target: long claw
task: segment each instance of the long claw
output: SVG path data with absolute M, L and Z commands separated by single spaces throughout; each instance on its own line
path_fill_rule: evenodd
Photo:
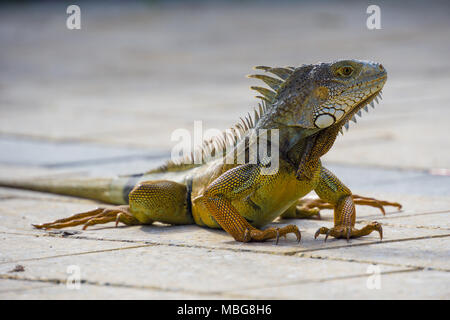
M 320 228 L 315 232 L 314 239 L 318 239 L 317 238 L 321 233 L 321 229 L 323 228 Z
M 115 221 L 115 227 L 117 228 L 120 221 L 120 218 L 123 214 L 121 212 L 117 214 Z
M 381 211 L 384 217 L 386 214 L 384 207 L 380 204 L 380 206 L 378 207 Z M 379 204 L 378 200 L 377 203 Z
M 380 241 L 384 240 L 383 239 L 383 230 L 380 224 L 378 229 L 376 229 L 378 232 L 380 236 Z
M 328 237 L 330 234 L 332 230 L 333 229 L 329 229 L 326 234 L 324 241 L 325 242 L 326 242 Z

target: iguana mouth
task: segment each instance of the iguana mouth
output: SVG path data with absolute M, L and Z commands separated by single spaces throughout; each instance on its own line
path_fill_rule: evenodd
M 363 100 L 352 109 L 338 124 L 340 127 L 340 132 L 343 133 L 343 127 L 345 127 L 348 131 L 349 127 L 349 124 L 350 120 L 356 123 L 357 123 L 356 115 L 357 116 L 362 117 L 362 109 L 364 109 L 367 113 L 369 110 L 368 106 L 370 105 L 373 108 L 375 108 L 375 103 L 373 102 L 379 103 L 379 100 L 382 100 L 382 88 L 381 88 Z

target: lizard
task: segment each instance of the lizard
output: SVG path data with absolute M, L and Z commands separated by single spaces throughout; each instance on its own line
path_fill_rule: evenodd
M 348 59 L 323 63 L 307 64 L 296 67 L 276 67 L 258 66 L 254 68 L 261 73 L 248 76 L 263 81 L 268 87 L 254 86 L 250 87 L 259 93 L 260 102 L 254 110 L 254 115 L 249 114 L 230 130 L 215 138 L 204 142 L 201 148 L 177 159 L 168 160 L 165 164 L 142 174 L 104 178 L 62 179 L 37 179 L 30 181 L 0 181 L 0 186 L 13 187 L 87 198 L 114 205 L 102 207 L 51 222 L 32 225 L 39 229 L 65 228 L 80 225 L 85 229 L 89 226 L 111 222 L 133 225 L 150 225 L 157 221 L 173 225 L 196 224 L 200 226 L 223 229 L 237 241 L 244 242 L 278 239 L 292 232 L 300 242 L 301 234 L 296 224 L 261 229 L 278 217 L 287 218 L 303 218 L 319 216 L 321 208 L 334 209 L 334 227 L 319 227 L 313 238 L 322 235 L 347 239 L 364 236 L 376 231 L 382 241 L 383 231 L 381 224 L 375 221 L 359 229 L 355 227 L 356 215 L 355 205 L 365 205 L 378 208 L 385 214 L 384 205 L 401 208 L 401 204 L 353 194 L 334 174 L 322 165 L 320 158 L 330 150 L 340 132 L 348 128 L 350 119 L 356 122 L 356 116 L 361 116 L 361 112 L 378 103 L 387 78 L 387 72 L 382 64 L 370 61 Z M 263 138 L 261 132 L 277 132 L 275 139 L 271 135 L 266 142 L 277 151 L 277 159 L 260 154 L 250 162 L 252 146 Z M 318 195 L 319 199 L 301 199 L 313 190 Z M 267 170 L 276 162 L 275 169 Z

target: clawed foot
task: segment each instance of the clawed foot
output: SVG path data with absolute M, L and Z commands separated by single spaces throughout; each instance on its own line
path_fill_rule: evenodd
M 383 237 L 383 233 L 381 224 L 377 222 L 372 222 L 361 229 L 357 229 L 352 226 L 341 225 L 335 226 L 331 228 L 322 227 L 317 230 L 314 237 L 315 239 L 321 234 L 325 234 L 325 242 L 330 235 L 336 238 L 346 238 L 348 242 L 349 238 L 355 238 L 370 234 L 371 232 L 376 231 L 380 234 L 380 241 Z
M 313 205 L 309 206 L 309 202 L 302 205 L 298 205 L 296 208 L 295 214 L 295 218 L 304 219 L 312 219 L 321 220 L 320 210 L 321 209 L 316 206 Z
M 296 225 L 290 225 L 279 228 L 270 227 L 264 230 L 252 229 L 246 229 L 243 240 L 244 242 L 257 241 L 263 241 L 276 238 L 276 244 L 278 244 L 279 238 L 280 236 L 284 236 L 286 238 L 287 233 L 294 233 L 296 236 L 298 244 L 301 239 L 301 233 Z
M 83 231 L 89 226 L 97 224 L 102 224 L 115 221 L 116 226 L 117 228 L 118 223 L 122 222 L 128 225 L 138 224 L 139 222 L 129 211 L 127 206 L 120 206 L 112 208 L 99 208 L 84 213 L 76 214 L 70 217 L 53 221 L 53 222 L 36 225 L 32 225 L 36 228 L 41 229 L 59 229 L 74 226 L 83 225 Z
M 353 194 L 353 196 L 352 194 L 353 200 L 356 205 L 366 205 L 378 208 L 380 209 L 383 215 L 385 215 L 384 205 L 385 206 L 392 206 L 397 207 L 398 210 L 401 210 L 402 206 L 400 203 L 395 202 L 391 202 L 383 200 L 379 200 L 374 198 L 366 197 Z
M 319 198 L 315 199 L 310 199 L 307 198 L 299 200 L 297 207 L 297 215 L 298 217 L 304 213 L 304 217 L 308 217 L 313 215 L 317 215 L 320 209 L 333 209 L 334 205 L 323 200 Z M 402 207 L 401 203 L 391 202 L 383 200 L 379 200 L 374 198 L 366 197 L 353 194 L 352 197 L 355 205 L 365 205 L 378 208 L 383 213 L 381 214 L 385 215 L 385 206 L 391 206 L 396 207 L 399 211 Z

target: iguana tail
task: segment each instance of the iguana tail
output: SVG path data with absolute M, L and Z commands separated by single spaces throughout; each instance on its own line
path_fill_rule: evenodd
M 128 177 L 108 178 L 44 178 L 24 180 L 8 180 L 0 179 L 0 187 L 6 187 L 30 190 L 72 196 L 89 199 L 98 200 L 107 203 L 120 205 L 128 203 L 128 194 L 135 185 L 138 179 L 132 176 L 126 176 Z

